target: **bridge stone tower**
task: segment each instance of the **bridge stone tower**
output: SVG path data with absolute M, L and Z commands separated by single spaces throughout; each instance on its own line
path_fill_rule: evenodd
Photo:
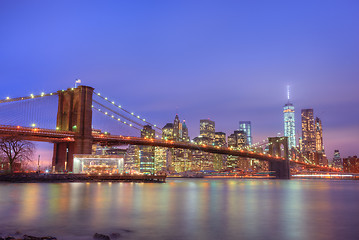
M 270 161 L 269 164 L 269 170 L 271 171 L 275 171 L 276 173 L 276 177 L 280 179 L 290 179 L 289 155 L 288 144 L 288 137 L 270 137 L 268 138 L 269 146 L 269 154 L 273 155 L 274 156 L 278 156 L 283 158 L 286 160 L 279 160 L 278 162 Z M 281 145 L 282 147 L 283 145 L 283 153 L 282 150 Z
M 58 91 L 58 101 L 57 124 L 57 130 L 66 131 L 71 131 L 75 132 L 75 142 L 70 143 L 66 142 L 54 143 L 53 160 L 52 164 L 56 171 L 62 171 L 66 170 L 71 172 L 73 167 L 73 154 L 91 154 L 92 150 L 92 102 L 93 88 L 88 86 L 79 86 L 76 88 L 70 88 L 66 90 Z

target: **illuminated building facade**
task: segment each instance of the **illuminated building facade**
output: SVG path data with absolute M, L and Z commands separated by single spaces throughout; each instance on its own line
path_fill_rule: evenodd
M 246 141 L 249 146 L 253 145 L 252 144 L 252 136 L 251 121 L 240 121 L 239 124 L 239 131 L 243 131 L 246 135 L 247 136 L 247 140 Z
M 157 163 L 158 168 L 164 169 L 164 163 L 167 171 L 172 172 L 182 172 L 190 170 L 192 165 L 191 160 L 191 151 L 186 149 L 178 149 L 158 148 L 155 158 L 155 162 Z M 167 123 L 162 129 L 162 139 L 167 140 L 185 142 L 189 142 L 188 129 L 184 120 L 182 124 L 177 113 L 173 123 Z
M 155 154 L 154 163 L 155 173 L 164 172 L 168 171 L 167 170 L 167 157 L 169 149 L 168 148 L 160 147 L 155 147 Z
M 321 121 L 317 116 L 314 121 L 313 109 L 303 109 L 301 114 L 302 118 L 302 142 L 301 151 L 304 157 L 311 161 L 315 164 L 324 165 L 328 165 L 328 161 L 325 155 L 324 149 L 323 138 L 323 134 L 322 123 Z
M 124 154 L 118 155 L 94 155 L 78 154 L 74 154 L 74 158 L 73 173 L 107 173 L 105 174 L 112 173 L 123 173 L 124 167 Z
M 348 158 L 344 158 L 343 161 L 343 171 L 349 173 L 359 173 L 359 158 L 356 156 L 351 157 L 349 156 Z
M 183 120 L 182 125 L 182 141 L 185 142 L 189 142 L 190 140 L 188 132 L 188 129 L 186 125 L 185 120 Z
M 192 150 L 192 170 L 197 171 L 213 171 L 214 169 L 214 154 L 205 152 L 198 150 Z M 215 143 L 215 122 L 208 119 L 201 119 L 200 122 L 200 136 L 197 137 L 193 139 L 193 143 L 200 145 L 214 145 Z
M 313 109 L 302 109 L 301 113 L 302 127 L 302 154 L 310 160 L 314 160 L 314 153 L 316 149 L 315 127 L 313 111 Z
M 315 127 L 316 145 L 316 151 L 319 153 L 324 153 L 323 136 L 322 125 L 321 120 L 317 117 L 316 116 L 315 123 Z
M 155 147 L 151 146 L 144 146 L 140 145 L 139 148 L 140 168 L 140 172 L 147 174 L 153 174 L 155 171 L 155 159 L 154 161 L 155 155 Z M 141 138 L 146 138 L 150 139 L 155 138 L 155 130 L 149 125 L 145 125 L 141 131 Z
M 339 150 L 334 150 L 334 155 L 332 163 L 332 166 L 338 168 L 343 168 L 343 165 Z
M 228 147 L 238 150 L 243 149 L 247 146 L 248 146 L 247 141 L 247 136 L 245 132 L 236 130 L 234 133 L 229 136 L 228 137 Z M 243 159 L 237 156 L 233 156 L 229 155 L 228 157 L 227 155 L 227 161 L 226 165 L 227 169 L 232 169 L 239 168 L 243 170 L 247 170 L 249 167 L 249 161 L 245 159 Z
M 215 132 L 215 139 L 214 144 L 215 146 L 224 147 L 227 145 L 226 138 L 226 133 L 222 132 Z
M 128 172 L 139 172 L 140 170 L 140 151 L 139 146 L 135 145 L 129 145 L 129 146 L 126 152 L 125 159 L 125 171 Z
M 162 139 L 167 140 L 173 140 L 174 138 L 174 127 L 173 123 L 167 123 L 162 129 Z
M 176 114 L 173 125 L 173 139 L 176 141 L 181 141 L 182 139 L 182 125 L 179 119 L 179 116 Z
M 326 157 L 324 149 L 323 138 L 322 122 L 321 121 L 317 116 L 315 119 L 315 128 L 316 146 L 315 161 L 317 164 L 324 165 L 328 165 L 328 160 Z
M 200 136 L 209 138 L 213 143 L 215 136 L 215 122 L 208 119 L 201 119 L 200 122 Z
M 213 167 L 215 171 L 220 171 L 224 169 L 227 160 L 227 156 L 225 155 L 217 154 L 213 154 Z M 227 146 L 226 139 L 226 134 L 223 132 L 215 132 L 215 138 L 214 145 L 217 146 L 221 147 L 225 147 Z
M 284 119 L 284 136 L 287 137 L 288 137 L 288 149 L 292 149 L 292 148 L 296 147 L 295 125 L 295 110 L 293 104 L 292 104 L 288 102 L 284 107 L 283 109 Z
M 214 154 L 206 152 L 204 152 L 200 150 L 192 150 L 192 164 L 193 162 L 192 170 L 197 171 L 209 171 L 214 170 L 213 161 L 213 156 Z M 211 138 L 203 136 L 198 136 L 193 139 L 193 143 L 200 145 L 212 145 L 213 141 Z

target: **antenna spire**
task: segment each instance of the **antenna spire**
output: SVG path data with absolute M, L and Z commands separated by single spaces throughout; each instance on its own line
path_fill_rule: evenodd
M 288 103 L 290 100 L 290 87 L 291 86 L 287 85 L 287 95 Z

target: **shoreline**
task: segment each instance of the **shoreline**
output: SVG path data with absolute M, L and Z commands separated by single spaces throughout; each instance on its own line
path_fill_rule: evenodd
M 165 183 L 167 175 L 140 175 L 118 174 L 60 174 L 44 173 L 46 174 L 30 173 L 15 173 L 11 174 L 0 174 L 0 182 L 21 183 L 55 183 L 78 182 L 136 182 Z

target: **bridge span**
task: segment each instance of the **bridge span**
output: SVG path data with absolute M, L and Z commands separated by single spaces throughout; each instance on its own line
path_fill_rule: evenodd
M 92 154 L 92 144 L 99 143 L 102 145 L 119 145 L 124 144 L 143 145 L 159 147 L 189 149 L 190 150 L 200 150 L 205 152 L 235 156 L 250 159 L 255 159 L 269 162 L 269 171 L 275 171 L 278 179 L 290 179 L 288 149 L 286 139 L 271 138 L 267 139 L 272 143 L 269 150 L 270 155 L 251 151 L 231 149 L 231 148 L 208 145 L 200 145 L 187 142 L 172 141 L 168 140 L 143 138 L 127 136 L 119 136 L 107 134 L 100 134 L 92 132 L 92 113 L 93 105 L 96 101 L 91 98 L 94 96 L 93 88 L 88 86 L 79 86 L 76 88 L 70 88 L 66 90 L 61 90 L 54 93 L 37 95 L 32 95 L 28 97 L 0 100 L 0 104 L 50 96 L 54 95 L 58 96 L 58 106 L 56 124 L 56 130 L 50 129 L 24 127 L 18 126 L 0 125 L 0 136 L 11 136 L 15 135 L 23 139 L 34 141 L 41 141 L 54 143 L 53 159 L 53 165 L 57 171 L 63 171 L 66 165 L 68 170 L 72 171 L 73 163 L 73 154 Z M 122 123 L 132 126 L 135 121 L 130 120 L 130 117 L 134 117 L 148 123 L 145 119 L 141 119 L 128 111 L 123 110 L 130 115 L 124 117 L 125 121 L 120 119 L 121 113 L 117 119 L 112 115 L 108 115 L 108 112 L 104 112 L 104 114 Z M 321 166 L 306 164 L 301 162 L 291 161 L 308 167 L 317 168 Z M 109 101 L 101 96 L 102 98 L 119 109 L 124 109 L 121 106 Z M 281 146 L 284 146 L 284 154 L 281 155 Z M 117 114 L 112 109 L 112 114 Z M 96 97 L 101 95 L 97 92 Z M 106 107 L 106 111 L 111 109 Z M 155 124 L 155 128 L 159 129 Z

